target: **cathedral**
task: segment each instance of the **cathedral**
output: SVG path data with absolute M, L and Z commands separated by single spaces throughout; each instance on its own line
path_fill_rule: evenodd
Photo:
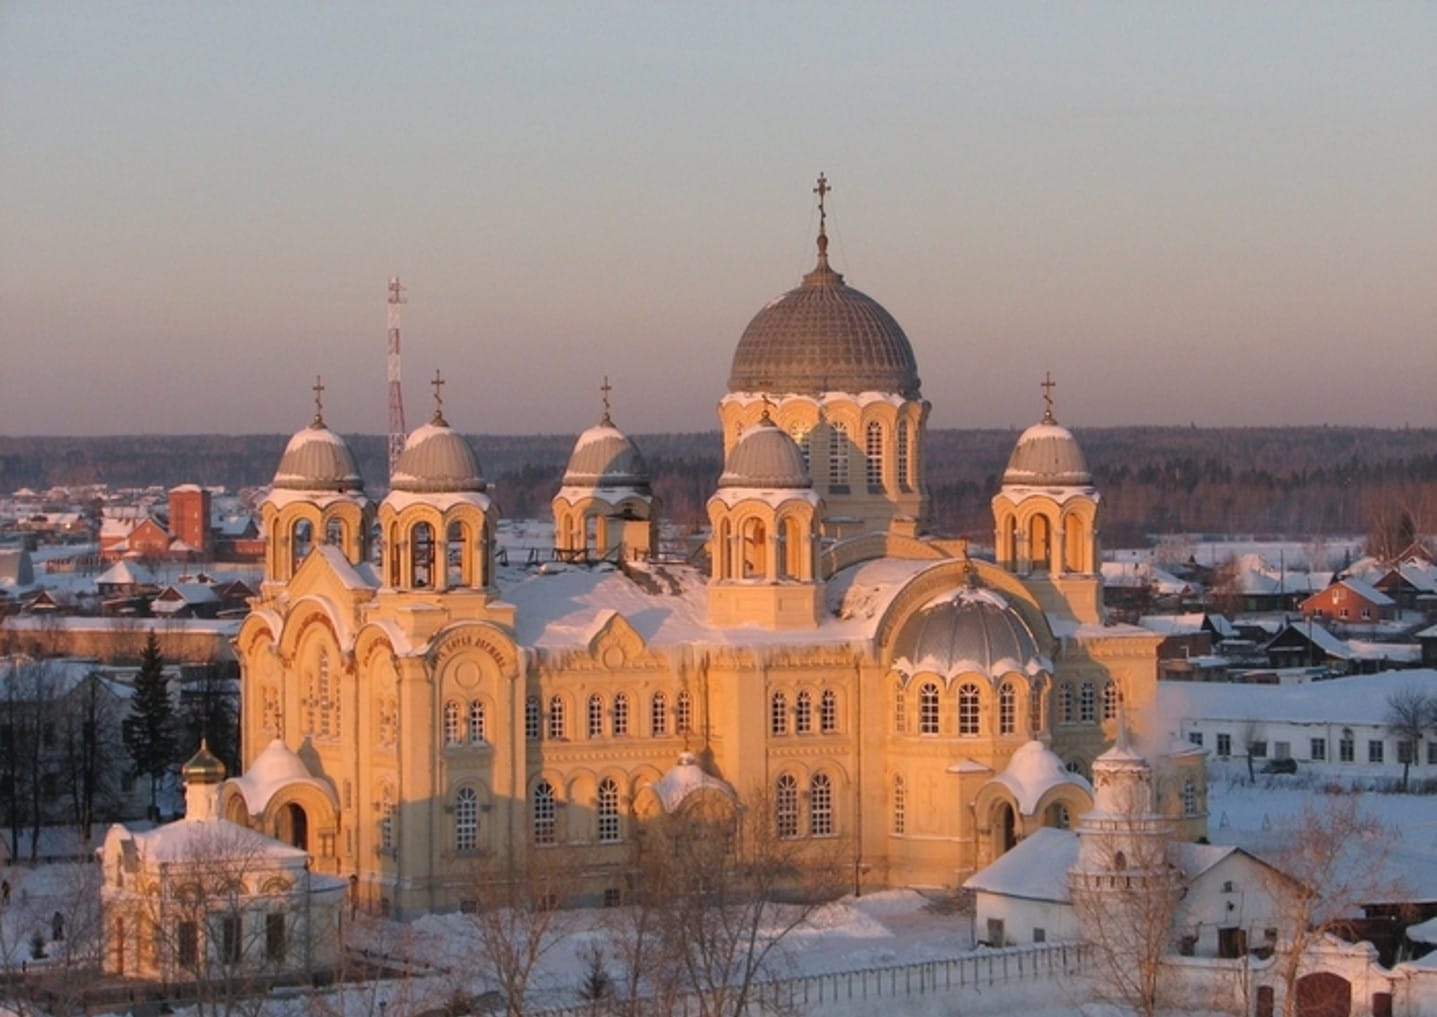
M 1105 620 L 1099 571 L 1100 498 L 1079 445 L 1048 409 L 1018 440 L 994 497 L 992 560 L 930 532 L 924 449 L 928 414 L 913 348 L 894 316 L 829 266 L 822 176 L 816 263 L 797 286 L 764 305 L 739 338 L 719 412 L 725 463 L 707 506 L 711 535 L 701 558 L 671 560 L 657 540 L 661 510 L 640 451 L 605 410 L 601 422 L 578 437 L 553 503 L 554 549 L 545 567 L 505 565 L 496 545 L 500 515 L 471 444 L 439 412 L 409 436 L 380 502 L 371 501 L 350 450 L 319 413 L 288 442 L 261 512 L 266 544 L 263 585 L 235 643 L 242 670 L 243 773 L 220 784 L 215 807 L 222 818 L 305 850 L 313 871 L 347 883 L 354 905 L 402 916 L 466 906 L 473 861 L 570 851 L 583 865 L 568 904 L 623 900 L 636 836 L 648 816 L 685 808 L 699 793 L 762 804 L 778 837 L 832 845 L 849 855 L 858 885 L 954 887 L 1042 827 L 1066 828 L 1093 805 L 1090 765 L 1115 739 L 1121 704 L 1140 729 L 1153 708 L 1158 635 Z M 1206 829 L 1201 753 L 1166 755 L 1154 783 L 1157 807 L 1192 838 Z

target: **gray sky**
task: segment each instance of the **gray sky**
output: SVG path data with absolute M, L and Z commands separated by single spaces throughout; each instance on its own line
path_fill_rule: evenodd
M 633 431 L 712 429 L 736 341 L 752 314 L 812 267 L 817 216 L 812 182 L 827 172 L 833 264 L 895 315 L 913 341 L 934 426 L 1022 426 L 1039 416 L 1042 372 L 1054 372 L 1058 415 L 1065 424 L 1437 424 L 1437 3 L 875 4 L 7 3 L 0 20 L 0 433 L 277 432 L 307 423 L 314 375 L 324 375 L 328 421 L 340 431 L 385 431 L 385 279 L 399 273 L 409 290 L 404 339 L 407 422 L 421 424 L 433 403 L 424 380 L 442 368 L 448 420 L 467 431 L 574 432 L 598 419 L 600 377 L 613 377 L 615 421 Z

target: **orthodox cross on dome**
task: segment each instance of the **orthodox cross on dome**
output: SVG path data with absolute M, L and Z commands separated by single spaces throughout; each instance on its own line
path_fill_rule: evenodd
M 323 408 L 322 399 L 322 394 L 325 388 L 322 383 L 322 379 L 320 375 L 316 375 L 315 383 L 312 387 L 315 397 L 315 415 L 311 426 L 316 427 L 323 427 L 324 423 L 322 413 Z
M 435 408 L 432 423 L 443 426 L 447 426 L 442 413 L 442 388 L 445 383 L 442 377 L 440 370 L 436 368 L 431 384 L 434 390 Z
M 610 394 L 612 391 L 612 387 L 606 374 L 600 387 L 603 410 L 602 425 L 612 427 Z
M 820 255 L 826 255 L 828 240 L 826 233 L 826 206 L 825 202 L 826 196 L 832 189 L 828 182 L 825 174 L 821 171 L 817 180 L 817 184 L 813 189 L 813 193 L 817 194 L 819 199 L 820 225 L 818 244 Z
M 1053 402 L 1051 391 L 1057 384 L 1051 377 L 1051 372 L 1045 372 L 1044 380 L 1039 384 L 1044 390 L 1045 413 L 1044 411 L 1043 423 L 1051 424 L 1056 422 L 1052 412 Z

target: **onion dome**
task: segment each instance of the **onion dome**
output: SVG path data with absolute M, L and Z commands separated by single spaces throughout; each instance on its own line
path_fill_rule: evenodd
M 894 643 L 894 658 L 910 672 L 928 671 L 951 678 L 961 673 L 975 672 L 995 679 L 1014 671 L 1029 675 L 1051 670 L 1052 664 L 1040 653 L 1036 639 L 1023 618 L 998 593 L 985 589 L 967 587 L 945 593 L 926 604 L 906 621 Z
M 565 487 L 602 488 L 632 488 L 647 489 L 651 482 L 643 455 L 627 436 L 613 425 L 607 413 L 601 423 L 584 431 L 578 438 L 567 464 L 562 483 Z
M 1003 484 L 1030 486 L 1090 486 L 1093 481 L 1082 451 L 1072 433 L 1057 423 L 1049 409 L 1040 422 L 1026 429 L 1018 440 L 1003 476 Z
M 206 741 L 202 738 L 199 750 L 183 766 L 181 771 L 184 782 L 188 785 L 217 784 L 223 781 L 227 775 L 227 770 L 223 762 L 208 750 Z
M 410 434 L 391 474 L 390 485 L 392 490 L 419 494 L 473 492 L 483 492 L 486 486 L 477 457 L 468 441 L 448 425 L 437 409 L 431 421 Z
M 316 414 L 314 421 L 291 438 L 283 454 L 272 483 L 275 489 L 307 491 L 330 491 L 346 493 L 362 492 L 364 484 L 352 452 L 342 437 L 327 428 L 320 415 Z
M 769 302 L 748 324 L 735 351 L 729 383 L 729 392 L 766 392 L 817 395 L 831 391 L 856 393 L 870 391 L 897 393 L 906 398 L 918 398 L 920 382 L 911 343 L 893 316 L 874 299 L 846 285 L 842 275 L 828 266 L 826 233 L 821 227 L 818 239 L 818 259 L 814 270 L 803 277 L 802 284 Z
M 763 418 L 735 444 L 729 453 L 725 467 L 718 483 L 719 488 L 796 489 L 809 489 L 812 485 L 800 448 L 788 434 L 774 424 L 765 412 Z

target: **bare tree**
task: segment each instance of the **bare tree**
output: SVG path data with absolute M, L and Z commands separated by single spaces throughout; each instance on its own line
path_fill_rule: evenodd
M 94 821 L 113 812 L 118 790 L 115 784 L 112 760 L 123 758 L 124 750 L 117 717 L 119 700 L 99 674 L 92 672 L 84 677 L 66 696 L 59 711 L 60 777 L 70 802 L 71 820 L 85 844 L 90 842 Z
M 1243 748 L 1245 754 L 1249 779 L 1249 784 L 1255 784 L 1255 749 L 1260 746 L 1265 746 L 1261 724 L 1255 719 L 1246 719 L 1241 722 L 1238 729 L 1238 739 Z
M 507 1015 L 519 1017 L 525 1012 L 526 1000 L 537 965 L 573 927 L 575 913 L 561 909 L 578 873 L 570 852 L 531 846 L 522 858 L 507 861 L 491 857 L 475 859 L 467 876 L 469 900 L 464 913 L 474 934 L 475 959 L 487 969 L 504 998 Z
M 1401 789 L 1404 793 L 1408 790 L 1410 767 L 1416 759 L 1420 742 L 1430 728 L 1437 725 L 1437 698 L 1415 685 L 1406 685 L 1390 693 L 1387 698 L 1384 722 L 1387 730 L 1399 739 L 1399 758 L 1403 767 Z
M 1121 847 L 1106 844 L 1080 867 L 1070 873 L 1070 891 L 1074 911 L 1084 938 L 1094 949 L 1092 984 L 1097 995 L 1106 1001 L 1126 1007 L 1145 1017 L 1158 1013 L 1162 995 L 1161 971 L 1165 956 L 1171 952 L 1175 917 L 1183 891 L 1181 872 L 1168 861 L 1168 836 L 1124 839 Z
M 1275 964 L 1284 988 L 1283 1016 L 1292 1017 L 1296 1011 L 1296 986 L 1309 952 L 1327 935 L 1339 933 L 1350 923 L 1351 910 L 1365 904 L 1386 902 L 1399 898 L 1402 888 L 1387 872 L 1387 861 L 1393 846 L 1393 832 L 1363 810 L 1356 794 L 1326 797 L 1319 807 L 1309 803 L 1290 821 L 1282 825 L 1277 849 L 1269 855 L 1273 865 L 1267 876 L 1279 929 Z
M 815 910 L 844 891 L 843 838 L 780 836 L 772 796 L 760 790 L 747 796 L 747 806 L 736 809 L 711 797 L 676 812 L 659 816 L 648 824 L 638 880 L 640 893 L 649 895 L 658 936 L 648 950 L 662 955 L 652 990 L 660 996 L 689 995 L 701 1017 L 742 1014 L 759 1000 L 763 983 L 783 973 L 785 937 L 809 920 Z M 764 1000 L 771 1009 L 777 1002 Z

